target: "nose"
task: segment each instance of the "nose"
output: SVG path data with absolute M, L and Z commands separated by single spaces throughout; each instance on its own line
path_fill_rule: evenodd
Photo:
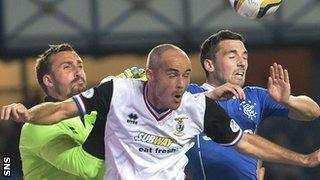
M 238 66 L 245 67 L 247 63 L 247 60 L 245 58 L 241 57 L 239 57 L 237 63 Z
M 176 82 L 177 86 L 177 89 L 184 89 L 188 83 L 188 78 L 181 76 L 180 75 L 177 79 L 177 84 Z
M 75 77 L 81 77 L 82 72 L 83 68 L 78 66 L 74 66 L 74 70 L 75 74 L 74 73 Z

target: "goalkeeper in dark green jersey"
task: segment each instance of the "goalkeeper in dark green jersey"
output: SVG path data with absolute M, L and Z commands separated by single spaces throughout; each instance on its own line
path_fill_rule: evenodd
M 22 128 L 19 147 L 21 156 L 24 178 L 25 180 L 48 179 L 64 179 L 68 180 L 79 179 L 103 179 L 105 168 L 103 154 L 97 154 L 85 146 L 85 142 L 92 128 L 96 118 L 96 113 L 92 113 L 82 117 L 77 117 L 67 121 L 63 121 L 54 125 L 43 126 L 26 123 Z M 41 55 L 37 61 L 36 68 L 37 78 L 40 85 L 47 95 L 44 101 L 61 101 L 69 98 L 73 95 L 82 92 L 86 87 L 86 78 L 82 60 L 70 45 L 66 44 L 53 45 Z

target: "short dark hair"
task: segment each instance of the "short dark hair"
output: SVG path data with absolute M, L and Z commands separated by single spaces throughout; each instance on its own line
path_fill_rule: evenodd
M 47 49 L 44 53 L 40 54 L 37 60 L 36 61 L 35 69 L 38 82 L 42 89 L 47 93 L 47 88 L 43 82 L 43 76 L 51 71 L 51 64 L 50 60 L 51 56 L 60 52 L 65 51 L 74 51 L 73 47 L 67 43 L 62 43 L 64 44 L 50 45 L 49 44 L 49 49 Z
M 208 75 L 208 73 L 204 66 L 204 63 L 205 59 L 209 59 L 213 60 L 215 57 L 215 55 L 218 50 L 218 45 L 221 41 L 226 40 L 239 40 L 243 42 L 244 44 L 245 40 L 244 38 L 241 34 L 227 30 L 220 30 L 220 31 L 214 34 L 209 37 L 202 43 L 200 51 L 200 58 L 201 64 L 206 74 L 207 77 Z

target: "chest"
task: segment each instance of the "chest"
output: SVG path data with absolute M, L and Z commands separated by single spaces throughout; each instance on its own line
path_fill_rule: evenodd
M 69 120 L 63 121 L 63 123 L 59 124 L 59 128 L 63 129 L 63 133 L 64 132 L 73 139 L 81 143 L 82 143 L 85 141 L 89 134 L 92 129 L 93 125 L 94 124 L 88 123 L 90 122 L 85 121 L 85 126 L 80 119 L 80 117 L 77 117 Z
M 246 130 L 250 130 L 253 132 L 256 130 L 261 120 L 262 113 L 261 108 L 260 102 L 256 99 L 255 98 L 251 98 L 242 101 L 238 99 L 234 99 L 226 101 L 220 101 L 219 103 L 223 108 L 229 115 L 232 118 L 239 124 L 242 129 Z

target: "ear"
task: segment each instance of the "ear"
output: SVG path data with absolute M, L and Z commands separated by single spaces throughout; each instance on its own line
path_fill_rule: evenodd
M 205 59 L 203 63 L 204 63 L 204 68 L 209 72 L 213 72 L 214 70 L 214 66 L 213 61 L 209 59 Z
M 53 87 L 54 85 L 52 79 L 52 77 L 50 75 L 46 74 L 45 76 L 44 74 L 42 81 L 43 79 L 43 83 L 44 83 L 46 87 Z
M 147 68 L 146 70 L 146 74 L 147 80 L 152 80 L 153 78 L 153 71 L 151 69 Z

